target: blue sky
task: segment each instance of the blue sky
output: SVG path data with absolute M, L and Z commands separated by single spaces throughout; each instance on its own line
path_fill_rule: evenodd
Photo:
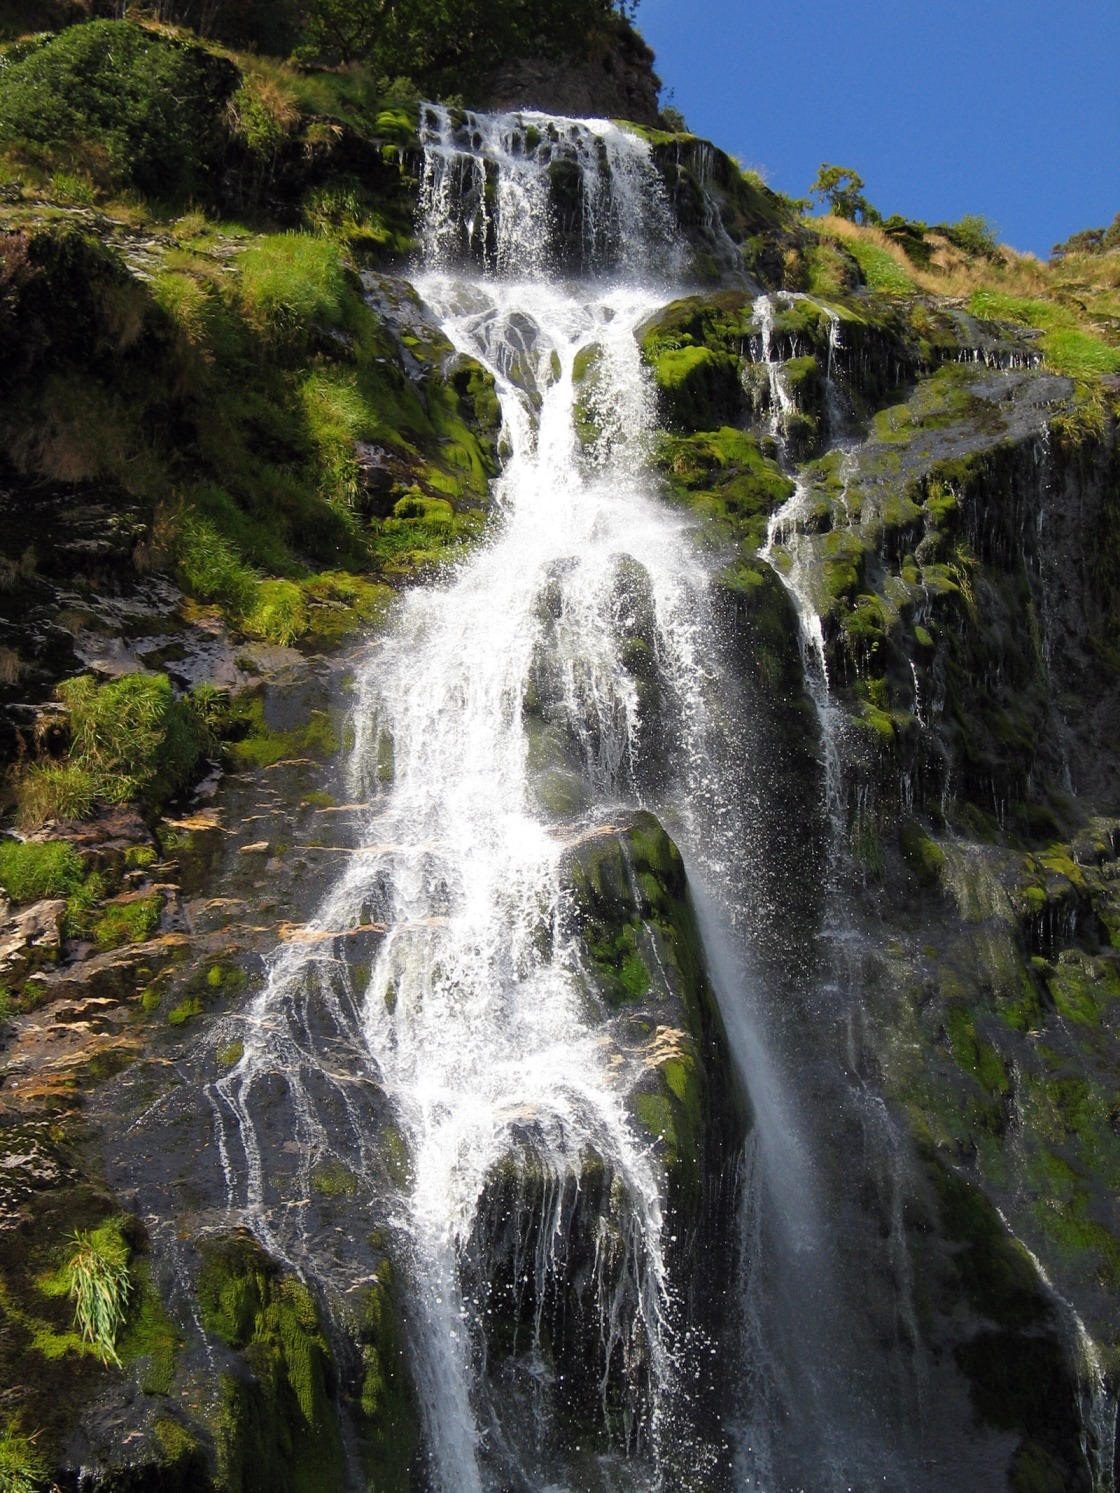
M 772 186 L 797 197 L 806 194 L 822 160 L 853 167 L 865 178 L 867 198 L 885 215 L 895 212 L 934 223 L 978 212 L 994 223 L 1005 243 L 1044 257 L 1054 242 L 1083 227 L 1107 225 L 1120 209 L 1120 0 L 809 0 L 640 0 L 636 23 L 657 54 L 657 71 L 691 128 L 766 176 Z

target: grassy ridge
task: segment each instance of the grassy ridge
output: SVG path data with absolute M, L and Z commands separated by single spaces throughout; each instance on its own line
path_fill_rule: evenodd
M 920 252 L 910 252 L 878 226 L 857 224 L 833 215 L 809 222 L 823 246 L 835 246 L 852 257 L 870 291 L 894 295 L 930 294 L 959 301 L 977 318 L 1033 328 L 1040 332 L 1039 346 L 1047 365 L 1077 380 L 1092 380 L 1120 373 L 1120 249 L 1102 252 L 1072 252 L 1049 264 L 1002 246 L 971 254 L 934 229 L 921 234 Z M 840 287 L 834 281 L 815 280 L 812 288 L 834 295 Z

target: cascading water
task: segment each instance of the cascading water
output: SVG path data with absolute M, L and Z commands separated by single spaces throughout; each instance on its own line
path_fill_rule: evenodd
M 367 841 L 318 914 L 322 931 L 374 924 L 387 930 L 372 969 L 359 982 L 334 968 L 325 943 L 290 949 L 274 964 L 240 1062 L 214 1096 L 223 1116 L 237 1119 L 223 1141 L 230 1187 L 273 1249 L 304 1266 L 304 1240 L 283 1224 L 257 1144 L 255 1115 L 278 1069 L 286 1072 L 301 1140 L 314 1152 L 369 1151 L 353 1076 L 310 1062 L 303 1035 L 309 998 L 325 1004 L 389 1102 L 404 1162 L 394 1213 L 397 1256 L 408 1263 L 413 1354 L 434 1485 L 452 1491 L 501 1486 L 662 1486 L 664 1408 L 676 1398 L 675 1292 L 667 1273 L 661 1175 L 626 1108 L 637 1062 L 611 1042 L 590 1004 L 567 922 L 560 868 L 567 844 L 638 794 L 646 750 L 636 681 L 623 663 L 627 566 L 638 574 L 656 616 L 657 664 L 665 676 L 701 688 L 694 613 L 705 580 L 676 519 L 645 491 L 641 475 L 652 409 L 633 331 L 665 299 L 676 250 L 663 190 L 642 143 L 605 123 L 472 117 L 456 128 L 446 110 L 429 111 L 422 202 L 425 258 L 415 284 L 454 345 L 492 370 L 502 402 L 509 457 L 495 495 L 499 518 L 493 542 L 446 584 L 407 597 L 393 636 L 372 654 L 359 686 L 356 786 L 373 798 Z M 545 1341 L 558 1324 L 545 1319 L 579 1250 L 598 1417 L 619 1455 L 559 1444 L 550 1422 L 562 1390 Z M 531 1337 L 503 1385 L 487 1384 L 485 1327 L 496 1273 L 503 1272 L 536 1303 Z M 537 766 L 524 700 L 543 673 L 568 729 L 570 762 L 548 773 Z M 585 450 L 573 427 L 574 364 L 582 352 L 596 360 L 588 401 L 598 432 Z M 574 289 L 526 276 L 564 254 L 612 274 Z M 561 167 L 570 174 L 572 219 L 565 254 L 552 253 L 559 232 L 550 185 Z M 321 1128 L 322 1086 L 334 1087 L 341 1120 L 329 1136 Z M 633 275 L 637 262 L 661 269 L 652 284 Z M 481 275 L 457 266 L 461 253 L 482 261 Z
M 934 1443 L 922 1441 L 914 1319 L 890 1124 L 877 1112 L 865 1126 L 833 1060 L 845 1014 L 813 1009 L 805 970 L 776 971 L 785 909 L 767 903 L 755 870 L 762 843 L 755 789 L 765 754 L 727 668 L 708 572 L 680 515 L 662 502 L 647 469 L 653 398 L 635 333 L 682 288 L 683 259 L 663 188 L 644 142 L 604 122 L 465 115 L 425 108 L 419 293 L 454 347 L 492 372 L 501 402 L 508 459 L 496 486 L 492 538 L 440 583 L 405 595 L 390 633 L 372 647 L 357 684 L 353 790 L 368 806 L 363 836 L 302 940 L 281 949 L 249 1014 L 241 1059 L 211 1090 L 230 1199 L 271 1251 L 328 1288 L 351 1289 L 370 1265 L 356 1241 L 315 1238 L 302 1208 L 313 1166 L 334 1160 L 379 1183 L 392 1254 L 405 1279 L 410 1359 L 424 1414 L 426 1485 L 443 1492 L 587 1490 L 938 1488 L 956 1486 L 951 1457 L 934 1472 Z M 689 1320 L 689 1258 L 673 1235 L 663 1172 L 629 1105 L 645 1060 L 612 1023 L 586 977 L 564 869 L 569 852 L 638 807 L 656 809 L 682 846 L 731 1053 L 755 1117 L 737 1173 L 740 1238 L 726 1241 L 727 1321 L 704 1332 Z M 766 550 L 797 600 L 808 677 L 828 742 L 828 685 L 820 623 L 797 564 L 800 490 L 772 523 Z M 822 1168 L 831 1128 L 864 1147 L 875 1130 L 889 1225 L 885 1239 L 851 1197 L 860 1158 Z M 285 1189 L 269 1158 L 282 1114 L 304 1186 Z M 339 956 L 352 933 L 375 939 L 369 965 Z M 636 644 L 656 682 L 656 716 L 634 663 Z M 827 762 L 829 811 L 839 816 L 839 765 Z M 948 1446 L 967 1413 L 946 1416 Z M 715 1375 L 696 1360 L 722 1354 Z M 769 362 L 767 303 L 759 308 Z

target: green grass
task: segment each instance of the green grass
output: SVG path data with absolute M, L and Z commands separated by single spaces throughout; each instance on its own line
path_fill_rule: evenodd
M 80 820 L 88 816 L 98 798 L 100 785 L 97 777 L 78 764 L 69 762 L 45 762 L 32 765 L 16 780 L 17 818 L 22 828 L 33 829 L 51 820 Z
M 4 1493 L 40 1493 L 48 1484 L 49 1470 L 45 1457 L 35 1446 L 34 1439 L 21 1433 L 15 1419 L 9 1421 L 0 1439 L 0 1490 Z
M 175 543 L 175 565 L 177 577 L 187 593 L 200 601 L 217 603 L 234 617 L 243 617 L 254 604 L 257 578 L 243 562 L 232 540 L 220 532 L 210 520 L 192 512 L 178 526 Z
M 125 1321 L 130 1293 L 129 1248 L 121 1233 L 120 1220 L 112 1219 L 91 1231 L 75 1231 L 70 1240 L 71 1252 L 60 1274 L 66 1293 L 74 1304 L 74 1321 L 82 1339 L 93 1345 L 104 1362 L 121 1365 L 116 1346 L 117 1335 Z
M 121 803 L 138 799 L 156 808 L 189 780 L 203 750 L 209 745 L 209 732 L 189 700 L 177 698 L 166 676 L 135 673 L 99 684 L 92 675 L 81 675 L 59 684 L 56 693 L 66 708 L 71 743 L 68 761 L 37 763 L 15 778 L 18 818 L 23 827 L 32 827 L 51 819 L 78 819 L 87 816 L 96 802 Z
M 1047 363 L 1058 372 L 1077 379 L 1092 379 L 1120 372 L 1120 347 L 1112 346 L 1083 328 L 1076 313 L 1058 300 L 1029 298 L 998 291 L 984 290 L 972 294 L 968 309 L 979 318 L 1008 322 L 1038 329 L 1043 333 L 1040 344 Z
M 159 803 L 187 781 L 205 744 L 203 729 L 188 700 L 176 698 L 167 676 L 133 673 L 99 684 L 92 675 L 80 675 L 59 685 L 57 694 L 67 709 L 72 759 L 99 778 L 99 793 L 110 802 L 121 802 L 144 795 Z
M 239 258 L 242 297 L 248 319 L 267 341 L 303 347 L 313 324 L 334 328 L 343 322 L 347 311 L 348 291 L 347 276 L 337 247 L 327 239 L 296 233 L 263 236 Z
M 70 842 L 58 841 L 21 843 L 13 840 L 5 840 L 0 843 L 0 886 L 14 902 L 28 902 L 43 898 L 68 896 L 77 889 L 85 875 L 83 861 Z
M 310 625 L 302 587 L 289 580 L 265 580 L 259 584 L 253 609 L 245 619 L 244 628 L 249 635 L 286 646 L 290 645 L 307 632 Z
M 904 295 L 913 293 L 916 288 L 915 283 L 905 272 L 889 252 L 873 243 L 855 238 L 844 240 L 843 247 L 858 263 L 870 290 L 881 293 Z

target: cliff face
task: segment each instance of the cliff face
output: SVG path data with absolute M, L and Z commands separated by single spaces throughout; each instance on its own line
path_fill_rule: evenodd
M 633 29 L 621 23 L 601 36 L 585 60 L 517 58 L 504 65 L 491 79 L 487 107 L 497 111 L 531 109 L 558 115 L 625 119 L 642 125 L 657 126 L 659 117 L 659 81 L 653 71 L 653 54 Z
M 326 1274 L 313 1291 L 231 1213 L 219 1124 L 245 1040 L 245 1007 L 281 948 L 337 938 L 340 962 L 367 975 L 385 929 L 371 903 L 343 929 L 313 921 L 339 862 L 363 850 L 364 811 L 344 766 L 354 736 L 353 660 L 400 592 L 487 535 L 491 481 L 505 456 L 493 378 L 442 333 L 408 281 L 413 205 L 426 184 L 415 106 L 342 76 L 273 78 L 229 59 L 207 67 L 198 188 L 223 215 L 149 213 L 120 175 L 47 174 L 27 150 L 2 193 L 0 669 L 13 830 L 0 846 L 5 1065 L 1 1095 L 0 1360 L 17 1415 L 2 1448 L 30 1479 L 86 1488 L 406 1488 L 422 1475 L 421 1422 L 386 1236 L 348 1227 L 408 1183 L 410 1160 L 384 1094 L 370 1084 L 339 1105 L 372 1136 L 360 1173 L 275 1126 L 262 1161 L 357 1295 Z M 1050 272 L 1011 256 L 965 259 L 938 235 L 910 234 L 911 251 L 844 222 L 811 225 L 704 141 L 647 129 L 652 156 L 692 258 L 689 290 L 639 329 L 659 426 L 650 454 L 665 499 L 694 521 L 721 628 L 716 669 L 743 710 L 758 854 L 738 868 L 766 925 L 756 950 L 764 977 L 788 1005 L 780 1039 L 841 1236 L 886 1238 L 898 1318 L 878 1325 L 900 1360 L 930 1363 L 935 1404 L 972 1403 L 975 1465 L 1017 1491 L 1108 1486 L 1119 1280 L 1120 674 L 1115 534 L 1120 504 L 1114 257 L 1086 255 Z M 732 1224 L 730 1161 L 750 1124 L 703 970 L 680 855 L 650 815 L 576 844 L 564 866 L 573 930 L 619 1057 L 645 1054 L 633 1108 L 683 1226 L 679 1253 L 699 1249 L 716 1275 Z M 491 1375 L 544 1304 L 518 1288 L 519 1249 L 540 1247 L 552 1180 L 515 1156 L 496 1165 L 470 1260 L 496 1259 Z M 657 120 L 648 53 L 625 31 L 583 68 L 514 64 L 493 81 L 496 103 Z M 563 1348 L 577 1383 L 549 1411 L 577 1429 L 596 1414 L 597 1328 L 583 1294 L 614 1182 L 590 1154 L 582 1187 L 554 1201 L 580 1276 L 562 1308 L 581 1328 Z M 76 1330 L 70 1293 L 79 1243 L 128 1286 L 116 1337 Z M 578 432 L 592 465 L 612 439 L 593 354 L 576 366 Z M 578 182 L 551 171 L 555 258 L 573 260 L 584 220 Z M 625 643 L 641 705 L 655 719 L 661 686 L 650 638 L 635 621 Z M 573 774 L 543 697 L 522 705 L 559 794 Z M 325 999 L 305 1012 L 309 1033 L 342 1051 L 343 1013 Z M 718 1339 L 719 1302 L 697 1289 L 696 1317 Z M 377 740 L 373 778 L 392 780 L 393 746 Z M 288 1084 L 278 1067 L 268 1101 L 280 1114 Z M 619 593 L 640 620 L 640 585 Z

